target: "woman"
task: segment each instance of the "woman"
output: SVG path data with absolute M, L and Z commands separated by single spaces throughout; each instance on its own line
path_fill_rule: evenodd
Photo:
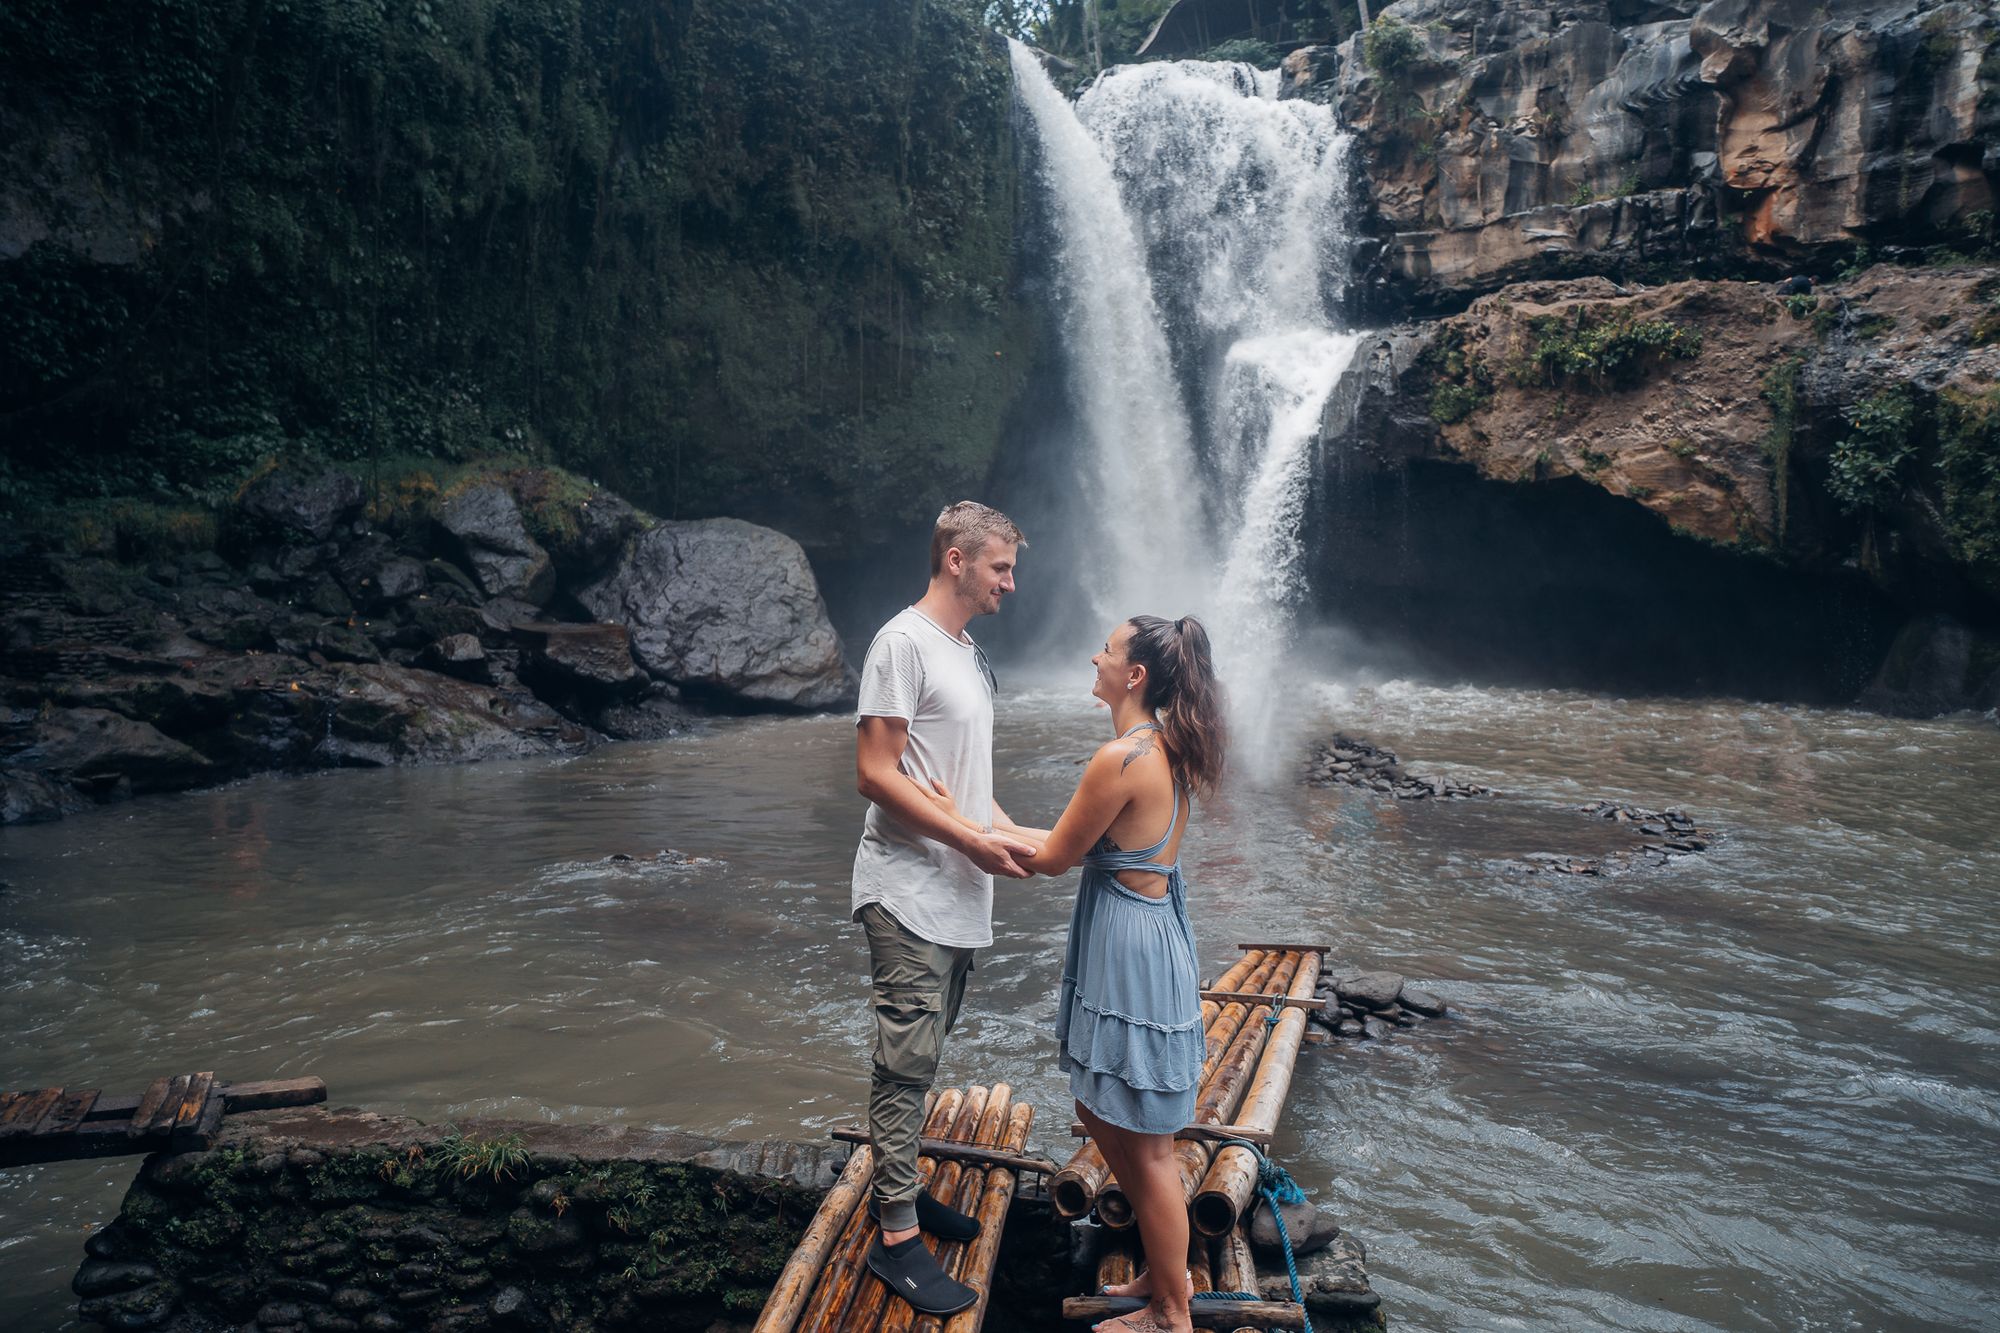
M 1118 626 L 1092 661 L 1097 673 L 1092 693 L 1110 707 L 1115 738 L 1096 752 L 1054 830 L 1000 826 L 1038 849 L 1019 864 L 1048 876 L 1084 865 L 1066 951 L 1057 1034 L 1077 1109 L 1132 1205 L 1147 1259 L 1146 1273 L 1109 1293 L 1147 1298 L 1147 1308 L 1095 1326 L 1104 1333 L 1190 1333 L 1190 1284 L 1184 1276 L 1189 1240 L 1186 1206 L 1173 1156 L 1174 1134 L 1192 1118 L 1203 1054 L 1196 955 L 1177 855 L 1195 796 L 1212 793 L 1222 772 L 1225 741 L 1208 637 L 1198 620 L 1138 616 Z

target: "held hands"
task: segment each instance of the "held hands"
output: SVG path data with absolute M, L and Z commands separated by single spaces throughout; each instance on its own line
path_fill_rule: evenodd
M 963 851 L 983 871 L 1008 878 L 1029 878 L 1033 872 L 1021 866 L 1015 858 L 1035 855 L 1039 848 L 1014 836 L 983 827 L 965 816 L 958 808 L 946 784 L 935 780 L 928 786 L 913 781 L 919 791 L 941 815 L 967 827 L 972 833 Z

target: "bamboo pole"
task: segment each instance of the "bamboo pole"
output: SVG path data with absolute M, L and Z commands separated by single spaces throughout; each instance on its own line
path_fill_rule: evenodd
M 1190 1229 L 1187 1263 L 1189 1279 L 1194 1294 L 1198 1295 L 1215 1290 L 1212 1279 L 1209 1240 Z M 1211 1325 L 1197 1325 L 1192 1333 L 1218 1333 Z
M 995 1084 L 971 1141 L 976 1145 L 997 1149 L 1004 1145 L 1014 1108 L 1009 1084 Z M 987 1171 L 973 1164 L 963 1164 L 954 1179 L 941 1172 L 932 1192 L 944 1203 L 970 1215 L 984 1189 Z M 879 1333 L 908 1333 L 913 1328 L 929 1328 L 934 1332 L 941 1324 L 935 1316 L 921 1315 L 904 1301 L 892 1301 L 882 1314 Z M 926 1235 L 925 1240 L 944 1272 L 956 1279 L 965 1244 Z
M 782 1271 L 752 1333 L 791 1333 L 824 1261 L 851 1215 L 859 1208 L 867 1192 L 875 1158 L 871 1147 L 856 1147 L 834 1185 L 817 1210 L 805 1234 Z
M 1242 1101 L 1272 1029 L 1266 1019 L 1272 1009 L 1267 1005 L 1247 1006 L 1230 1003 L 1218 1020 L 1218 1029 L 1233 1022 L 1235 1029 L 1227 1047 L 1208 1068 L 1192 1117 L 1196 1123 L 1218 1124 L 1227 1122 Z M 1206 1142 L 1183 1139 L 1176 1142 L 1173 1153 L 1185 1200 L 1192 1201 L 1213 1157 L 1213 1146 Z M 1096 1206 L 1101 1219 L 1116 1230 L 1133 1224 L 1133 1213 L 1120 1185 L 1110 1180 L 1099 1191 Z M 1268 979 L 1271 990 L 1280 991 L 1294 984 L 1302 956 L 1287 954 Z
M 1099 1260 L 1097 1274 L 1099 1292 L 1112 1285 L 1121 1285 L 1131 1282 L 1137 1274 L 1136 1238 L 1129 1235 L 1117 1235 L 1107 1239 Z
M 1217 1242 L 1216 1290 L 1254 1293 L 1259 1290 L 1254 1262 L 1244 1225 L 1239 1225 Z M 1233 1329 L 1230 1333 L 1250 1333 L 1240 1326 Z
M 1306 1311 L 1303 1305 L 1287 1301 L 1262 1301 L 1204 1302 L 1198 1296 L 1192 1314 L 1205 1323 L 1223 1315 L 1238 1320 L 1242 1327 L 1254 1329 L 1303 1329 Z M 1062 1302 L 1062 1317 L 1067 1321 L 1092 1323 L 1144 1309 L 1148 1302 L 1133 1298 L 1094 1297 L 1071 1297 Z
M 928 1319 L 920 1324 L 916 1333 L 978 1333 L 990 1302 L 992 1281 L 1009 1210 L 1018 1180 L 1018 1172 L 999 1168 L 988 1170 L 986 1183 L 972 1214 L 981 1226 L 977 1237 L 962 1247 L 961 1261 L 954 1274 L 979 1293 L 974 1305 L 942 1322 Z M 1024 1147 L 1033 1124 L 1036 1108 L 1023 1102 L 1012 1110 L 1002 1143 L 1016 1153 Z
M 1248 1094 L 1236 1116 L 1241 1122 L 1273 1131 L 1284 1105 L 1306 1024 L 1306 1010 L 1283 1009 Z M 1192 1203 L 1195 1227 L 1211 1237 L 1225 1235 L 1235 1226 L 1249 1200 L 1258 1178 L 1258 1158 L 1245 1147 L 1229 1146 L 1218 1152 Z M 1316 988 L 1320 959 L 1315 953 L 1298 969 L 1290 994 L 1309 998 Z
M 865 1267 L 866 1248 L 880 1232 L 864 1207 L 855 1209 L 827 1261 L 798 1326 L 804 1332 L 841 1329 L 840 1317 L 853 1298 L 854 1289 Z M 923 1132 L 934 1137 L 945 1134 L 955 1121 L 965 1094 L 961 1089 L 948 1089 L 935 1098 Z M 923 1159 L 919 1158 L 919 1175 L 923 1174 Z
M 890 1288 L 865 1267 L 865 1256 L 849 1306 L 829 1328 L 846 1333 L 863 1333 L 874 1328 L 890 1302 Z M 947 1138 L 961 1143 L 974 1141 L 995 1090 L 1006 1096 L 1008 1091 L 1004 1083 L 997 1090 L 975 1085 L 968 1089 Z M 935 1192 L 937 1188 L 951 1189 L 963 1165 L 956 1162 L 942 1163 L 920 1157 L 919 1189 Z M 927 1172 L 922 1169 L 927 1160 L 931 1169 Z
M 1066 1219 L 1079 1218 L 1089 1212 L 1110 1174 L 1109 1167 L 1095 1143 L 1086 1143 L 1077 1149 L 1068 1163 L 1048 1181 L 1051 1201 L 1058 1215 Z M 1261 951 L 1248 951 L 1217 980 L 1217 988 L 1232 987 L 1251 977 L 1267 957 Z M 1214 1021 L 1224 1007 L 1220 1002 L 1204 1002 L 1202 1008 L 1205 1028 Z

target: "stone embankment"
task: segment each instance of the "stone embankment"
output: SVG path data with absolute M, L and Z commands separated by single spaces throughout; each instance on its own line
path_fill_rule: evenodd
M 852 698 L 854 682 L 803 551 L 783 534 L 738 521 L 658 522 L 608 492 L 533 467 L 472 478 L 442 493 L 422 480 L 370 497 L 358 479 L 340 472 L 273 471 L 250 484 L 224 519 L 219 547 L 135 565 L 101 554 L 30 552 L 10 558 L 0 584 L 0 823 L 52 818 L 126 795 L 193 788 L 260 771 L 476 760 L 579 751 L 602 739 L 657 739 L 712 711 L 834 708 Z
M 83 1319 L 111 1329 L 185 1332 L 226 1327 L 273 1333 L 472 1333 L 476 1330 L 639 1327 L 695 1332 L 729 1319 L 748 1325 L 838 1167 L 834 1151 L 781 1143 L 728 1144 L 676 1132 L 504 1122 L 435 1127 L 386 1115 L 317 1109 L 234 1115 L 211 1151 L 149 1157 L 115 1221 L 87 1241 L 85 1262 L 73 1281 Z

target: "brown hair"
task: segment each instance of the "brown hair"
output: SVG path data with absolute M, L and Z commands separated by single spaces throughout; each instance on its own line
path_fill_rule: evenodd
M 1159 713 L 1161 732 L 1175 782 L 1202 796 L 1212 793 L 1222 777 L 1227 744 L 1219 687 L 1214 673 L 1209 638 L 1202 624 L 1192 616 L 1173 621 L 1142 614 L 1126 622 L 1133 628 L 1126 649 L 1129 662 L 1147 669 L 1144 705 Z
M 975 501 L 963 500 L 943 507 L 936 520 L 930 546 L 930 572 L 933 577 L 943 570 L 946 553 L 955 546 L 970 559 L 979 555 L 988 539 L 997 539 L 1025 547 L 1027 543 L 1018 526 L 1002 512 Z

